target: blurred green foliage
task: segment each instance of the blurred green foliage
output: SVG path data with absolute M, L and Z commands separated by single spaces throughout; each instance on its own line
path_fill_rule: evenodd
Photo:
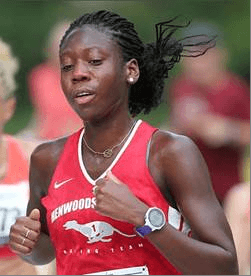
M 152 42 L 155 38 L 155 33 L 154 24 L 172 18 L 177 15 L 183 15 L 193 20 L 211 22 L 217 24 L 224 33 L 224 39 L 230 55 L 229 62 L 229 68 L 235 72 L 245 77 L 249 80 L 250 58 L 250 2 L 246 0 L 171 0 L 133 1 L 34 1 L 2 0 L 0 3 L 0 37 L 11 44 L 15 55 L 19 58 L 20 62 L 21 68 L 16 78 L 19 86 L 17 92 L 18 102 L 16 111 L 14 117 L 6 126 L 5 131 L 14 134 L 26 127 L 32 117 L 33 111 L 29 98 L 27 87 L 27 74 L 33 67 L 44 59 L 43 50 L 48 34 L 53 24 L 62 19 L 68 19 L 72 20 L 84 13 L 100 9 L 108 9 L 119 13 L 135 23 L 136 30 L 138 31 L 144 42 Z M 140 116 L 155 125 L 160 125 L 168 119 L 168 103 L 162 103 L 160 107 L 147 116 Z M 178 72 L 179 66 L 172 73 L 170 79 Z

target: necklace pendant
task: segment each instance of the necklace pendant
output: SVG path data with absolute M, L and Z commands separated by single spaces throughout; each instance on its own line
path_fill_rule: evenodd
M 112 149 L 108 149 L 104 151 L 103 154 L 104 157 L 107 158 L 111 157 L 113 153 Z

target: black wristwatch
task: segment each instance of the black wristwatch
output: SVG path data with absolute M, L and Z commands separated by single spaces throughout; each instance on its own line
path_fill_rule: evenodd
M 139 236 L 143 237 L 149 234 L 154 231 L 159 230 L 164 226 L 166 222 L 166 218 L 164 212 L 160 209 L 156 207 L 152 207 L 148 209 L 145 215 L 145 223 L 143 226 L 137 227 L 136 226 L 136 231 Z

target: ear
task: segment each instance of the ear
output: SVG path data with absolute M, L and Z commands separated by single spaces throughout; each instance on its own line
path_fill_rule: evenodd
M 137 60 L 136 59 L 132 59 L 126 63 L 126 79 L 128 84 L 131 85 L 135 84 L 138 80 L 140 75 L 140 72 Z
M 14 97 L 10 97 L 12 98 L 7 99 L 4 104 L 4 120 L 6 124 L 12 117 L 15 111 L 16 103 L 16 98 Z

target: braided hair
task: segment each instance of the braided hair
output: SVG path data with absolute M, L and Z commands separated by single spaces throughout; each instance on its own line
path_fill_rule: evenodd
M 177 17 L 168 21 L 156 24 L 156 42 L 144 44 L 139 37 L 134 27 L 134 24 L 117 14 L 106 10 L 102 10 L 96 12 L 84 14 L 78 18 L 71 24 L 61 40 L 60 49 L 61 49 L 66 39 L 73 30 L 80 28 L 86 25 L 90 25 L 94 27 L 99 31 L 108 35 L 117 42 L 121 49 L 123 59 L 125 63 L 133 58 L 137 60 L 140 72 L 140 76 L 137 82 L 131 86 L 129 94 L 129 111 L 134 117 L 140 113 L 148 114 L 154 108 L 158 106 L 161 102 L 164 89 L 164 80 L 168 77 L 168 73 L 176 63 L 180 61 L 181 56 L 194 56 L 203 54 L 209 48 L 213 46 L 209 44 L 214 39 L 205 39 L 195 43 L 192 40 L 193 36 L 178 40 L 172 37 L 173 33 L 179 28 L 187 26 L 189 23 L 185 25 L 175 25 L 173 24 Z M 197 46 L 197 49 L 189 50 L 191 46 Z M 200 48 L 204 45 L 207 47 Z M 189 53 L 185 55 L 184 52 Z

